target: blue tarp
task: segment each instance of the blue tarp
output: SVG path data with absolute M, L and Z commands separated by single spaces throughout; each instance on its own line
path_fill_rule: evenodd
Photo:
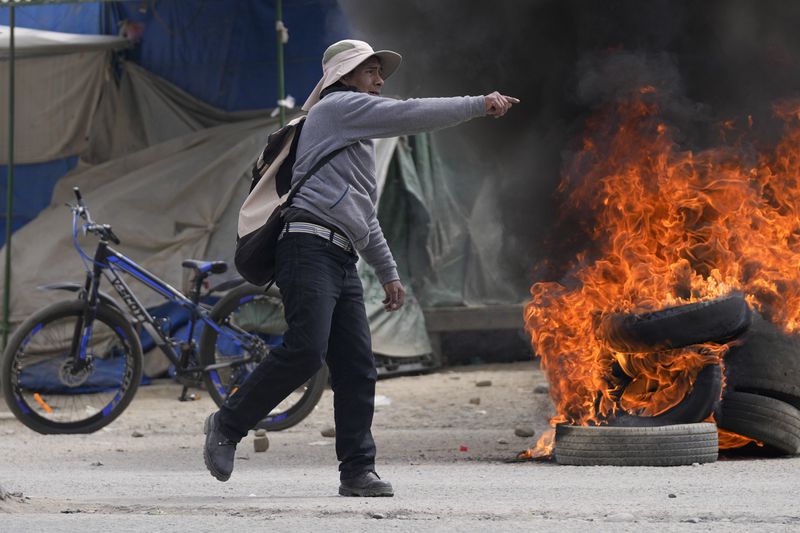
M 15 11 L 15 26 L 67 33 L 90 34 L 97 34 L 104 33 L 101 23 L 101 13 L 102 7 L 100 3 L 81 3 L 79 4 L 71 4 L 28 6 L 20 6 Z M 9 9 L 0 9 L 0 24 L 9 25 Z
M 137 63 L 206 102 L 229 111 L 275 107 L 277 99 L 277 72 L 275 18 L 275 2 L 261 0 L 137 0 L 111 3 L 23 6 L 15 10 L 16 26 L 80 34 L 117 34 L 125 23 L 141 24 L 141 39 L 136 47 L 124 53 L 129 61 Z M 348 36 L 349 28 L 335 0 L 291 0 L 282 2 L 284 24 L 288 27 L 290 38 L 284 49 L 286 93 L 294 96 L 300 106 L 321 76 L 320 59 L 326 45 Z M 49 203 L 53 185 L 76 164 L 75 157 L 65 160 L 33 165 L 15 165 L 13 231 L 32 219 Z M 5 206 L 5 166 L 0 166 L 0 206 Z M 0 7 L 0 24 L 9 24 L 9 10 Z M 5 223 L 3 219 L 0 246 L 4 243 Z
M 27 367 L 20 379 L 20 385 L 27 389 L 55 394 L 85 394 L 117 389 L 122 381 L 125 368 L 123 359 L 119 357 L 95 360 L 92 374 L 83 385 L 76 387 L 66 386 L 59 378 L 59 370 L 64 362 L 64 357 L 56 357 Z M 187 341 L 189 336 L 189 323 L 190 315 L 188 310 L 176 304 L 166 303 L 160 306 L 148 309 L 152 316 L 163 321 L 163 327 L 177 341 Z M 244 353 L 241 346 L 223 337 L 218 339 L 218 349 L 221 354 L 232 357 L 241 357 Z M 147 332 L 142 329 L 140 336 L 143 353 L 156 348 L 155 342 Z M 260 334 L 262 338 L 272 347 L 280 345 L 283 339 L 281 335 Z M 203 324 L 197 323 L 192 336 L 199 349 L 199 344 L 202 332 Z M 175 367 L 171 364 L 168 370 L 170 377 L 175 375 Z M 217 298 L 211 298 L 204 301 L 211 306 L 216 302 Z M 145 385 L 150 383 L 150 378 L 143 376 L 141 384 Z
M 229 111 L 275 107 L 277 101 L 275 10 L 275 2 L 260 0 L 198 0 L 146 1 L 136 0 L 99 4 L 55 5 L 26 6 L 16 9 L 16 24 L 22 27 L 82 34 L 118 34 L 125 21 L 141 25 L 141 39 L 137 47 L 126 53 L 128 58 L 210 104 Z M 286 91 L 302 103 L 320 77 L 320 59 L 326 45 L 349 36 L 349 27 L 335 0 L 292 0 L 282 2 L 284 24 L 288 27 L 290 38 L 284 49 Z M 0 8 L 0 24 L 8 24 L 8 10 Z
M 275 107 L 277 99 L 277 64 L 274 2 L 259 0 L 188 0 L 179 2 L 151 2 L 143 14 L 140 1 L 111 4 L 113 24 L 128 20 L 143 24 L 142 44 L 129 53 L 130 59 L 208 103 L 228 111 Z M 294 0 L 282 2 L 283 22 L 289 29 L 290 38 L 284 49 L 286 92 L 299 100 L 306 97 L 320 77 L 320 59 L 326 45 L 348 36 L 346 24 L 335 0 Z
M 187 341 L 189 337 L 189 326 L 190 314 L 188 310 L 174 303 L 166 303 L 156 307 L 148 308 L 148 312 L 155 318 L 162 321 L 164 331 L 168 331 L 173 338 L 180 341 Z M 225 337 L 219 337 L 217 341 L 220 354 L 233 357 L 242 357 L 244 353 L 240 345 Z M 140 337 L 143 353 L 156 348 L 156 344 L 149 333 L 142 329 Z M 282 335 L 276 335 L 260 334 L 261 338 L 273 347 L 281 344 L 283 339 Z M 192 337 L 199 349 L 199 345 L 204 325 L 200 322 L 196 324 Z M 203 299 L 205 304 L 212 305 L 219 299 L 215 297 Z M 175 373 L 174 366 L 170 365 L 168 372 L 172 377 Z
M 74 156 L 69 158 L 38 164 L 15 165 L 12 230 L 15 231 L 35 218 L 39 212 L 50 204 L 53 188 L 59 179 L 77 165 L 78 156 Z M 5 245 L 5 228 L 6 224 L 5 211 L 5 201 L 7 182 L 7 166 L 0 166 L 0 213 L 0 246 Z
M 81 385 L 77 387 L 71 387 L 63 383 L 59 376 L 65 359 L 61 357 L 51 359 L 26 367 L 19 378 L 19 386 L 26 390 L 52 394 L 91 394 L 118 389 L 122 385 L 125 368 L 125 359 L 119 356 L 115 356 L 104 359 L 97 359 L 93 361 L 93 369 L 90 377 Z M 148 384 L 150 380 L 146 379 L 142 384 Z

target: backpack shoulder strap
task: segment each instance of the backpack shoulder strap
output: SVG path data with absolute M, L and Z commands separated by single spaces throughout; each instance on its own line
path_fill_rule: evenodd
M 293 198 L 302 185 L 315 173 L 323 166 L 339 153 L 349 146 L 348 144 L 329 153 L 319 160 L 317 162 L 298 182 L 291 190 L 285 202 L 286 206 L 290 205 Z
M 291 178 L 291 167 L 294 162 L 294 154 L 299 136 L 307 116 L 303 115 L 292 120 L 281 128 L 269 134 L 266 145 L 252 168 L 252 177 L 250 189 L 251 192 L 266 173 L 268 168 L 275 163 L 279 164 L 276 181 L 276 185 L 281 182 L 281 176 L 285 177 L 286 172 L 284 167 L 289 167 L 289 183 Z M 290 188 L 287 182 L 283 195 Z M 285 150 L 287 143 L 291 143 L 289 151 Z M 286 164 L 290 159 L 292 164 Z

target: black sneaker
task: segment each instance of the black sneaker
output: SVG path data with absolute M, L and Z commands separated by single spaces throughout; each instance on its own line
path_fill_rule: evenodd
M 339 494 L 343 496 L 368 497 L 389 497 L 393 496 L 393 489 L 391 483 L 380 479 L 376 472 L 369 471 L 353 478 L 341 480 Z
M 213 476 L 220 481 L 226 481 L 229 479 L 233 469 L 235 451 L 237 443 L 227 438 L 220 432 L 217 420 L 218 411 L 209 415 L 204 424 L 204 433 L 206 436 L 204 450 L 204 457 L 205 463 L 208 469 Z

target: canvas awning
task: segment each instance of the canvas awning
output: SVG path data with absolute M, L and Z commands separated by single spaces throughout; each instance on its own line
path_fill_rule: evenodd
M 116 36 L 73 34 L 32 29 L 16 26 L 15 30 L 15 55 L 17 59 L 21 59 L 38 56 L 48 56 L 64 54 L 122 49 L 128 47 L 130 43 L 124 38 Z M 8 60 L 10 56 L 10 41 L 11 27 L 0 25 L 0 60 Z

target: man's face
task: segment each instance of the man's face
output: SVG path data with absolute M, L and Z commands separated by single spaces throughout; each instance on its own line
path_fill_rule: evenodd
M 377 57 L 372 57 L 363 62 L 352 71 L 341 78 L 343 82 L 359 91 L 378 96 L 384 83 L 382 75 L 382 70 L 380 61 Z

